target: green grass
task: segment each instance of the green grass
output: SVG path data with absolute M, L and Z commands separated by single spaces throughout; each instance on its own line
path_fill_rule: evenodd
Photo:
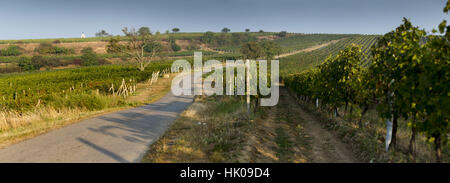
M 127 83 L 134 83 L 143 81 L 148 79 L 154 71 L 166 69 L 170 67 L 170 62 L 162 63 L 155 62 L 149 65 L 144 72 L 139 71 L 135 66 L 116 65 L 96 66 L 71 69 L 66 69 L 49 71 L 0 75 L 0 101 L 0 105 L 3 110 L 10 110 L 25 111 L 31 109 L 39 102 L 43 105 L 53 104 L 63 97 L 76 100 L 77 97 L 85 97 L 82 95 L 97 90 L 101 93 L 105 94 L 110 93 L 109 88 L 114 84 L 116 91 L 124 78 Z M 75 101 L 74 105 L 78 103 Z

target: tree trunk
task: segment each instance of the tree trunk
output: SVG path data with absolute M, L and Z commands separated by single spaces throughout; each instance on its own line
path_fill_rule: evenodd
M 391 142 L 389 146 L 389 148 L 395 147 L 396 145 L 396 140 L 397 140 L 396 136 L 398 125 L 398 118 L 397 114 L 394 113 L 393 119 L 392 134 L 392 138 Z
M 412 133 L 409 146 L 409 154 L 411 154 L 412 155 L 414 160 L 415 160 L 415 142 L 416 132 L 416 128 L 414 127 L 412 127 Z
M 434 140 L 435 145 L 436 161 L 436 163 L 441 163 L 442 158 L 441 149 L 441 139 L 440 135 L 436 135 L 435 137 L 434 135 L 435 141 Z
M 246 62 L 246 91 L 247 97 L 246 95 L 247 110 L 247 114 L 250 115 L 250 72 L 249 68 L 250 70 L 250 64 L 248 59 Z
M 336 106 L 334 109 L 335 115 L 335 117 L 340 117 L 340 113 L 339 115 L 338 110 Z
M 346 102 L 344 112 L 344 117 L 346 115 L 348 107 L 348 102 Z
M 359 120 L 359 127 L 362 128 L 363 127 L 362 120 L 363 117 L 368 110 L 368 106 L 365 106 L 361 114 L 361 116 Z
M 255 104 L 254 109 L 254 113 L 256 113 L 258 108 L 259 102 L 259 98 L 255 97 Z

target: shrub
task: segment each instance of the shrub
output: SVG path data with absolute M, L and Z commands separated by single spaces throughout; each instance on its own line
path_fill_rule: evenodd
M 24 50 L 18 46 L 12 45 L 3 50 L 0 50 L 0 55 L 3 56 L 18 56 L 22 54 L 22 50 Z
M 18 66 L 22 69 L 20 70 L 27 71 L 32 71 L 36 69 L 33 64 L 31 59 L 27 57 L 21 57 L 18 62 Z
M 171 47 L 174 52 L 180 51 L 181 49 L 181 47 L 175 43 L 171 44 Z
M 53 49 L 54 50 L 54 54 L 58 55 L 63 54 L 73 54 L 76 52 L 73 49 L 61 47 L 54 46 Z
M 191 51 L 195 50 L 199 50 L 200 48 L 200 46 L 196 44 L 191 44 L 187 46 L 186 49 Z
M 287 36 L 287 32 L 286 31 L 282 31 L 278 33 L 278 36 L 281 37 L 286 37 Z
M 39 69 L 43 67 L 54 67 L 66 65 L 67 64 L 62 63 L 60 59 L 58 58 L 53 57 L 47 58 L 43 57 L 38 55 L 39 56 L 33 56 L 31 59 L 32 64 L 35 69 Z
M 55 55 L 63 54 L 72 54 L 76 52 L 73 49 L 61 47 L 53 46 L 52 44 L 48 43 L 42 43 L 34 50 L 40 54 L 57 54 Z
M 96 53 L 95 53 L 91 47 L 86 47 L 88 48 L 84 48 L 81 52 L 83 55 L 81 56 L 82 64 L 80 65 L 86 66 L 99 65 L 99 60 Z
M 54 39 L 53 44 L 60 44 L 62 42 L 59 40 L 55 40 Z
M 111 37 L 106 46 L 107 53 L 119 53 L 123 51 L 124 47 L 124 46 L 119 44 L 120 41 L 120 37 L 116 36 L 118 37 Z
M 47 61 L 41 56 L 34 56 L 31 58 L 31 62 L 35 69 L 40 69 L 40 68 L 45 66 L 47 65 Z

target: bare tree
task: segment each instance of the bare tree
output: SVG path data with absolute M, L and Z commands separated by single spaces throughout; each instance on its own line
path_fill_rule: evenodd
M 128 39 L 127 40 L 128 42 L 126 48 L 123 52 L 128 55 L 135 59 L 139 65 L 138 66 L 139 70 L 144 71 L 147 66 L 157 57 L 158 57 L 162 51 L 162 45 L 157 42 L 156 37 L 150 32 L 145 34 L 141 34 L 133 28 L 129 30 L 126 26 L 122 31 Z

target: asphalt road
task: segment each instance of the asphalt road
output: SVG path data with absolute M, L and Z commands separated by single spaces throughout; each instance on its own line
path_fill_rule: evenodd
M 175 96 L 170 92 L 161 99 L 151 104 L 140 107 L 107 114 L 84 120 L 13 145 L 0 150 L 0 162 L 125 162 L 139 162 L 148 149 L 149 145 L 156 141 L 176 118 L 182 112 L 193 102 L 194 96 Z

